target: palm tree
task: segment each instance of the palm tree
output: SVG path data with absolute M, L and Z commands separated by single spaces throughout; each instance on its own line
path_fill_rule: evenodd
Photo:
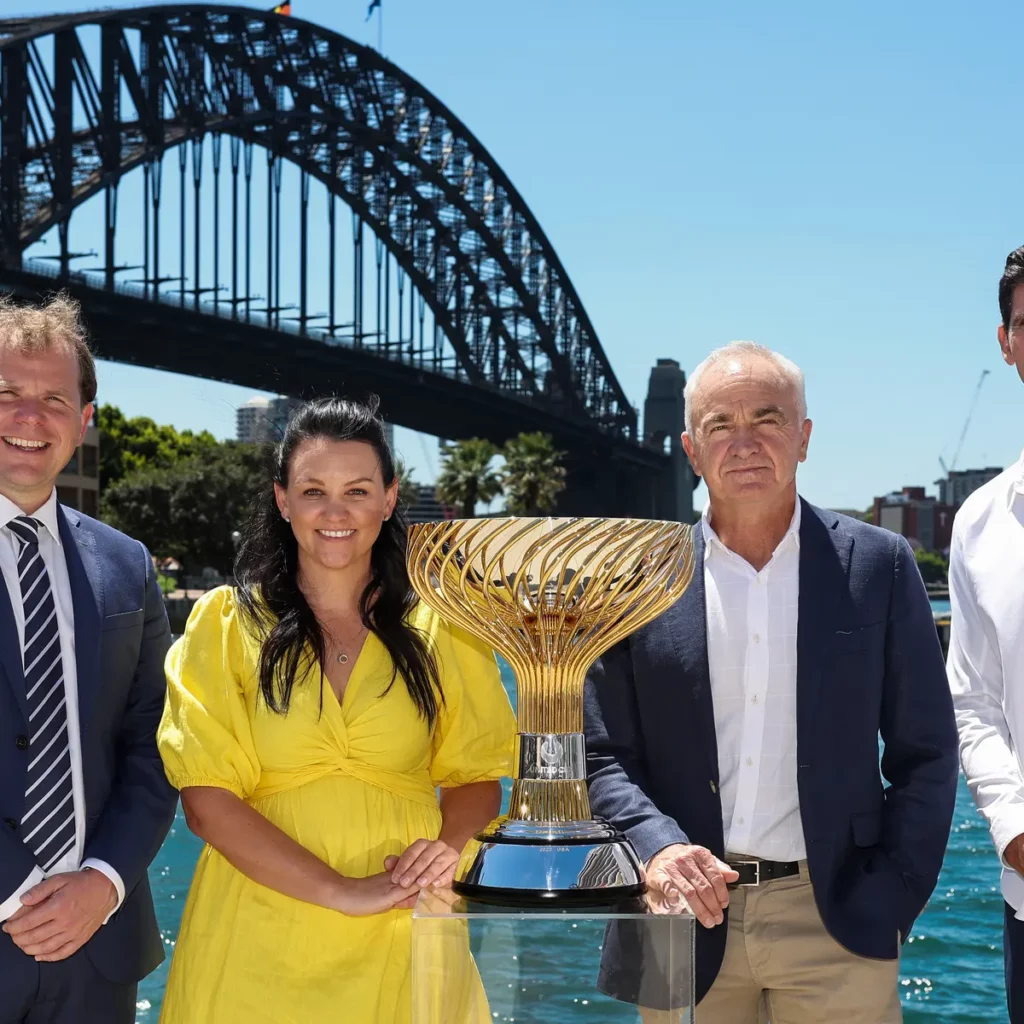
M 502 482 L 506 497 L 506 510 L 513 515 L 535 516 L 554 510 L 558 496 L 565 488 L 566 469 L 561 463 L 564 453 L 555 449 L 550 435 L 539 432 L 521 434 L 505 443 L 502 453 L 505 460 Z
M 407 509 L 416 503 L 419 499 L 419 486 L 412 477 L 413 470 L 407 467 L 402 457 L 395 457 L 395 471 L 398 482 L 398 505 Z
M 473 518 L 477 502 L 488 502 L 501 493 L 501 480 L 490 464 L 497 454 L 497 449 L 491 442 L 477 437 L 448 444 L 442 451 L 442 465 L 436 487 L 438 499 L 442 502 L 457 508 L 462 518 Z

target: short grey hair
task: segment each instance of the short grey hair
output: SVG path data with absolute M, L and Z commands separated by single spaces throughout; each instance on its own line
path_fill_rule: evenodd
M 806 419 L 807 411 L 804 374 L 796 364 L 786 357 L 762 345 L 752 341 L 734 341 L 711 352 L 690 374 L 684 387 L 684 411 L 686 432 L 692 436 L 693 427 L 692 410 L 692 401 L 702 377 L 707 370 L 733 359 L 748 356 L 754 356 L 772 363 L 777 367 L 780 373 L 793 387 L 797 396 L 798 412 L 801 422 Z

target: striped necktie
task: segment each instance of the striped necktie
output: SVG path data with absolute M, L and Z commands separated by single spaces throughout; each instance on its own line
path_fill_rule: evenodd
M 55 603 L 48 572 L 40 554 L 38 530 L 44 525 L 36 519 L 20 515 L 7 524 L 18 543 L 18 569 L 24 615 L 23 666 L 29 717 L 29 761 L 26 780 L 26 812 L 21 821 L 23 841 L 35 855 L 37 864 L 46 872 L 69 851 L 76 841 L 76 829 L 63 668 Z

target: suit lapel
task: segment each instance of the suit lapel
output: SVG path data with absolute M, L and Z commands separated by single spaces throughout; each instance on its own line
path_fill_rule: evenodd
M 694 569 L 692 581 L 683 595 L 669 611 L 667 624 L 675 650 L 676 658 L 682 669 L 685 689 L 691 705 L 696 734 L 703 749 L 711 779 L 718 785 L 718 755 L 707 646 L 707 623 L 704 574 L 704 558 L 705 548 L 703 531 L 699 522 L 693 527 Z
M 836 617 L 841 597 L 848 589 L 848 577 L 853 537 L 839 526 L 839 517 L 817 509 L 802 500 L 800 539 L 797 657 L 797 735 L 798 749 L 810 752 L 813 748 L 817 710 L 824 681 L 825 662 L 836 628 Z
M 99 679 L 100 643 L 102 619 L 102 575 L 93 535 L 82 527 L 81 518 L 72 511 L 58 506 L 58 521 L 70 585 L 74 618 L 75 652 L 80 728 L 83 736 Z
M 13 610 L 5 581 L 0 587 L 0 666 L 6 676 L 15 698 L 22 712 L 25 722 L 28 723 L 29 711 L 24 680 L 22 653 Z

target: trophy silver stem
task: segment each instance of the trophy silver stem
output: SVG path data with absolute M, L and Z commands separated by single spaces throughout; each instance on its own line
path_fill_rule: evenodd
M 548 781 L 565 780 L 586 780 L 584 737 L 582 733 L 519 733 L 516 740 L 518 769 L 517 778 Z
M 463 852 L 453 889 L 459 894 L 479 901 L 526 906 L 551 903 L 583 903 L 591 906 L 617 904 L 642 895 L 644 888 L 641 865 L 626 838 L 605 822 L 591 817 L 586 791 L 585 743 L 583 733 L 518 733 L 516 745 L 516 771 L 508 817 L 500 818 L 473 838 Z

